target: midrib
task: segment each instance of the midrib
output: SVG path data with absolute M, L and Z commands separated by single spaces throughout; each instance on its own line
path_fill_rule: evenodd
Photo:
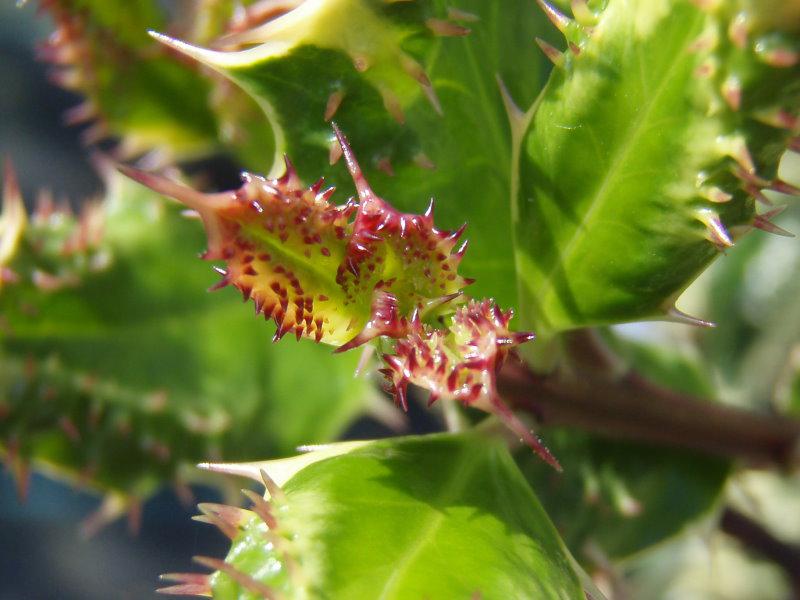
M 444 519 L 444 513 L 436 509 L 426 523 L 420 529 L 419 534 L 415 539 L 415 543 L 409 547 L 406 553 L 395 567 L 377 599 L 386 600 L 397 597 L 398 587 L 401 583 L 405 574 L 421 553 L 426 545 L 430 543 L 436 532 Z M 453 475 L 448 483 L 442 490 L 434 502 L 435 505 L 444 506 L 463 490 L 475 468 L 476 461 L 466 460 L 464 456 L 461 461 L 461 466 Z
M 692 39 L 695 28 L 695 23 L 685 29 L 688 33 L 685 37 L 680 51 L 673 54 L 673 61 L 656 88 L 649 97 L 650 101 L 646 103 L 632 127 L 627 142 L 621 146 L 600 186 L 591 201 L 582 223 L 576 226 L 563 251 L 559 254 L 560 260 L 556 261 L 539 284 L 532 290 L 537 297 L 544 298 L 553 287 L 552 282 L 554 274 L 564 265 L 568 264 L 582 236 L 582 231 L 589 228 L 596 214 L 607 200 L 607 196 L 614 188 L 614 184 L 624 171 L 624 165 L 633 149 L 638 145 L 638 141 L 647 129 L 645 125 L 655 107 L 659 105 L 662 95 L 675 75 L 675 71 L 682 61 L 686 60 L 687 46 L 686 38 Z M 528 286 L 533 286 L 531 281 Z
M 339 287 L 335 280 L 336 270 L 325 269 L 321 268 L 313 259 L 307 258 L 302 254 L 294 251 L 285 243 L 280 241 L 273 236 L 264 234 L 256 227 L 250 228 L 243 229 L 250 236 L 267 246 L 284 259 L 284 264 L 291 264 L 298 265 L 315 276 L 326 284 L 328 290 L 332 292 L 339 289 Z

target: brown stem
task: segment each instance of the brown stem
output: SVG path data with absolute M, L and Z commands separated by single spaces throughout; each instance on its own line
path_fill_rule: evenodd
M 754 466 L 789 466 L 797 461 L 800 421 L 736 409 L 660 387 L 634 373 L 612 379 L 591 371 L 571 379 L 537 375 L 521 364 L 509 360 L 498 378 L 499 392 L 514 409 L 532 414 L 544 425 L 574 427 L 616 439 L 624 439 L 692 449 L 726 457 L 741 459 Z
M 728 507 L 723 513 L 720 524 L 721 530 L 740 541 L 749 550 L 756 552 L 781 567 L 786 573 L 793 591 L 792 599 L 800 600 L 800 547 L 788 544 L 778 539 L 774 536 L 761 525 L 740 512 Z

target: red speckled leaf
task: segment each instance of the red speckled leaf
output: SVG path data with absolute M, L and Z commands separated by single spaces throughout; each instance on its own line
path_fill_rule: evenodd
M 383 369 L 398 403 L 406 409 L 405 387 L 411 382 L 431 391 L 431 403 L 441 396 L 493 413 L 554 468 L 561 469 L 553 456 L 499 398 L 494 377 L 511 348 L 534 338 L 532 333 L 512 333 L 508 327 L 513 311 L 502 312 L 492 300 L 463 304 L 462 289 L 471 282 L 456 273 L 467 246 L 454 250 L 464 228 L 450 233 L 434 228 L 432 207 L 423 215 L 401 213 L 373 192 L 368 184 L 343 134 L 333 125 L 359 199 L 337 207 L 329 202 L 333 189 L 322 191 L 323 180 L 305 188 L 287 158 L 284 175 L 273 180 L 245 173 L 243 186 L 235 191 L 206 195 L 156 176 L 125 168 L 126 174 L 158 191 L 175 198 L 200 213 L 209 239 L 205 259 L 226 261 L 219 287 L 231 284 L 256 303 L 256 311 L 277 322 L 276 341 L 288 332 L 338 346 L 337 351 L 346 351 L 380 336 L 396 340 L 396 354 L 383 354 L 387 369 Z
M 336 206 L 328 201 L 334 189 L 323 190 L 321 180 L 305 188 L 288 161 L 285 173 L 275 180 L 245 173 L 242 188 L 229 192 L 206 195 L 153 175 L 125 168 L 125 173 L 158 191 L 176 198 L 201 214 L 209 238 L 206 259 L 226 261 L 220 286 L 231 284 L 240 289 L 246 299 L 253 298 L 257 311 L 277 322 L 276 339 L 289 332 L 349 349 L 380 335 L 399 337 L 406 333 L 408 318 L 415 309 L 427 320 L 447 313 L 447 304 L 459 296 L 467 281 L 456 273 L 466 246 L 454 250 L 463 228 L 451 233 L 434 228 L 432 209 L 421 215 L 400 213 L 371 191 L 344 137 L 337 131 L 349 168 L 357 186 L 359 201 Z

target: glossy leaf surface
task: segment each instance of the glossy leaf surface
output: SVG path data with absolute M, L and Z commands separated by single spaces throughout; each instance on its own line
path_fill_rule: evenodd
M 351 187 L 342 170 L 329 167 L 333 141 L 329 120 L 334 119 L 347 134 L 372 186 L 402 211 L 421 213 L 431 197 L 436 199 L 439 226 L 452 229 L 469 222 L 470 256 L 464 275 L 478 279 L 471 294 L 496 298 L 501 305 L 515 305 L 516 296 L 509 201 L 510 193 L 511 138 L 506 112 L 496 78 L 502 77 L 520 102 L 532 102 L 550 66 L 532 42 L 535 36 L 548 36 L 546 19 L 531 5 L 511 9 L 475 0 L 459 2 L 457 7 L 445 2 L 386 3 L 375 0 L 340 0 L 325 3 L 312 2 L 260 28 L 228 39 L 230 52 L 210 52 L 163 40 L 232 78 L 258 99 L 273 124 L 277 145 L 271 177 L 282 174 L 281 152 L 291 156 L 302 179 L 312 181 L 323 173 L 330 183 Z
M 560 23 L 572 48 L 556 58 L 564 67 L 555 70 L 537 107 L 518 124 L 527 128 L 520 154 L 515 213 L 524 318 L 544 333 L 591 325 L 667 317 L 677 297 L 708 263 L 754 223 L 754 199 L 763 196 L 762 189 L 781 186 L 776 176 L 778 161 L 791 138 L 798 105 L 797 60 L 784 61 L 763 53 L 768 38 L 793 57 L 797 41 L 788 14 L 795 10 L 787 3 L 785 22 L 761 4 L 743 17 L 737 12 L 746 2 L 721 2 L 702 7 L 687 0 L 660 2 L 611 0 L 591 28 L 568 19 Z
M 366 598 L 482 597 L 487 599 L 517 597 L 546 598 L 584 598 L 583 593 L 554 528 L 502 444 L 482 437 L 441 435 L 380 441 L 304 467 L 289 479 L 260 512 L 272 514 L 276 522 L 270 531 L 260 517 L 236 516 L 238 532 L 227 560 L 227 573 L 214 573 L 210 581 L 215 599 L 255 598 L 256 583 L 292 598 L 317 597 L 357 599 Z M 244 573 L 256 582 L 244 580 L 235 573 Z M 268 472 L 273 471 L 269 463 L 260 464 Z

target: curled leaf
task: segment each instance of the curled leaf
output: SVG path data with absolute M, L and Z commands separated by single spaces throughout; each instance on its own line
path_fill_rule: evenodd
M 406 388 L 410 382 L 430 391 L 429 405 L 441 398 L 452 399 L 496 415 L 546 462 L 558 470 L 562 470 L 557 460 L 540 441 L 513 413 L 502 400 L 497 390 L 496 375 L 511 350 L 515 347 L 534 338 L 533 333 L 509 331 L 508 325 L 514 311 L 503 311 L 490 300 L 470 302 L 458 308 L 450 320 L 449 328 L 435 328 L 424 324 L 418 319 L 413 319 L 407 336 L 397 341 L 394 354 L 383 355 L 387 368 L 382 370 L 399 404 L 406 408 Z
M 423 215 L 400 213 L 371 189 L 344 135 L 333 126 L 359 199 L 337 207 L 328 201 L 334 189 L 322 190 L 323 180 L 305 188 L 287 158 L 284 175 L 274 180 L 245 173 L 243 186 L 236 191 L 204 194 L 157 176 L 125 167 L 124 173 L 157 191 L 177 199 L 199 213 L 209 238 L 205 259 L 226 261 L 218 287 L 233 285 L 256 304 L 256 312 L 276 321 L 276 342 L 288 332 L 338 346 L 338 351 L 348 350 L 380 337 L 396 339 L 396 354 L 384 354 L 387 378 L 399 404 L 407 409 L 405 391 L 409 382 L 431 391 L 431 402 L 442 396 L 495 414 L 553 467 L 560 469 L 557 461 L 499 398 L 494 377 L 511 348 L 534 338 L 530 333 L 512 333 L 507 326 L 513 313 L 501 311 L 492 301 L 474 302 L 455 310 L 462 297 L 462 288 L 471 282 L 456 273 L 467 246 L 456 247 L 464 228 L 451 232 L 438 230 L 433 224 L 433 202 Z
M 322 189 L 322 180 L 305 188 L 287 159 L 285 173 L 275 180 L 245 173 L 243 186 L 235 191 L 206 195 L 154 175 L 124 168 L 125 173 L 157 191 L 175 198 L 201 214 L 209 240 L 205 259 L 226 261 L 219 286 L 235 285 L 247 299 L 253 299 L 257 312 L 276 321 L 276 340 L 289 331 L 348 350 L 380 335 L 399 337 L 405 333 L 405 323 L 414 310 L 431 319 L 447 313 L 449 302 L 457 298 L 468 281 L 456 273 L 466 247 L 455 248 L 464 228 L 451 232 L 434 228 L 432 209 L 421 215 L 400 213 L 370 189 L 344 137 L 336 131 L 358 191 L 358 201 L 336 206 L 329 202 L 334 188 Z

